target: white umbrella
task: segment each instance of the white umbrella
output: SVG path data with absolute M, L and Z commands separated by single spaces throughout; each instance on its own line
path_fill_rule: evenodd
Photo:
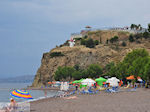
M 113 78 L 109 78 L 106 82 L 107 83 L 111 84 L 109 85 L 113 87 L 118 86 L 118 82 L 120 82 L 120 80 L 115 77 L 111 77 Z
M 92 86 L 94 83 L 97 83 L 93 80 L 88 78 L 82 81 L 81 82 L 82 85 Z
M 140 82 L 144 81 L 142 79 L 138 79 L 139 83 Z

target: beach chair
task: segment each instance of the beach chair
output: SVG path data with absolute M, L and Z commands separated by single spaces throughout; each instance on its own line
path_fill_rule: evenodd
M 88 89 L 88 93 L 91 94 L 96 94 L 96 91 L 92 91 L 91 89 Z
M 120 92 L 118 91 L 118 87 L 111 87 L 113 88 L 106 89 L 105 92 L 110 93 Z
M 129 89 L 126 91 L 131 92 L 135 92 L 137 88 L 137 86 L 132 89 Z
M 81 94 L 88 94 L 88 92 L 84 90 L 80 91 Z
M 107 89 L 103 87 L 98 87 L 97 90 L 102 91 Z
M 74 91 L 70 92 L 70 96 L 71 95 L 75 94 L 76 90 L 72 90 Z
M 110 93 L 111 93 L 110 89 L 106 89 L 105 92 Z
M 129 84 L 125 87 L 124 88 L 126 89 L 130 87 L 130 84 Z

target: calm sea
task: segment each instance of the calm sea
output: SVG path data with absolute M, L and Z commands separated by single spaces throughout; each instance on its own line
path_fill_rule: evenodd
M 30 83 L 0 83 L 0 103 L 5 103 L 9 102 L 9 101 L 11 97 L 10 93 L 14 90 L 17 89 L 25 88 L 30 85 L 32 84 Z M 40 90 L 30 90 L 27 92 L 29 92 L 34 99 L 34 100 L 44 98 L 45 96 L 44 95 L 44 91 Z M 47 91 L 47 95 L 48 97 L 52 97 L 57 94 L 58 94 L 58 91 Z M 17 99 L 15 100 L 23 101 L 25 100 Z

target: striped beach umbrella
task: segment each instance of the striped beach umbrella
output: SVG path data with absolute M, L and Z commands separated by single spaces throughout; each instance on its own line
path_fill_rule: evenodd
M 30 93 L 24 90 L 15 90 L 11 92 L 11 96 L 16 98 L 29 99 L 33 99 L 31 95 L 29 94 Z

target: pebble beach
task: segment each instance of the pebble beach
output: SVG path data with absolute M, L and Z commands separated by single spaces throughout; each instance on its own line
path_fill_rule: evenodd
M 107 93 L 103 91 L 98 92 L 100 93 L 94 94 L 88 94 L 82 95 L 84 94 L 78 94 L 72 95 L 68 97 L 62 98 L 64 97 L 58 98 L 48 98 L 36 101 L 31 102 L 31 112 L 150 112 L 150 89 L 140 88 L 139 87 L 136 91 L 128 92 L 126 90 L 121 92 L 113 93 Z

